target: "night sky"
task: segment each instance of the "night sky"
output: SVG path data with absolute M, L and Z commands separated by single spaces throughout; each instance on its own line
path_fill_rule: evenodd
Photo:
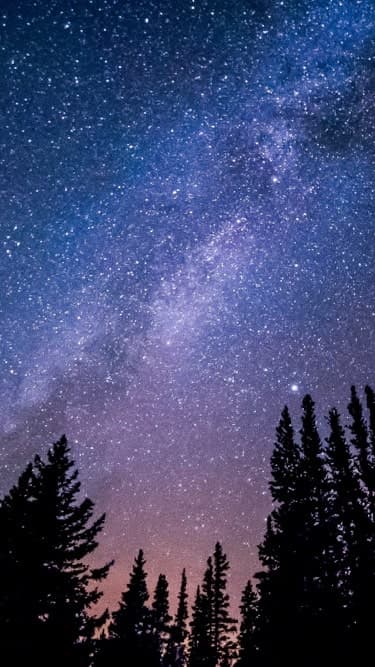
M 5 493 L 31 457 L 65 433 L 73 449 L 85 490 L 108 517 L 97 560 L 115 557 L 117 563 L 106 585 L 106 601 L 113 607 L 124 587 L 136 550 L 144 548 L 151 589 L 159 572 L 168 574 L 173 595 L 183 565 L 194 587 L 218 538 L 232 563 L 230 592 L 234 600 L 257 567 L 257 551 L 271 502 L 268 494 L 269 462 L 277 422 L 284 403 L 290 404 L 298 430 L 301 398 L 308 391 L 315 398 L 320 417 L 335 403 L 344 411 L 352 382 L 362 389 L 374 376 L 375 262 L 374 207 L 375 73 L 374 63 L 375 7 L 373 0 L 154 0 L 3 0 L 1 4 L 0 208 L 0 422 L 1 492 Z

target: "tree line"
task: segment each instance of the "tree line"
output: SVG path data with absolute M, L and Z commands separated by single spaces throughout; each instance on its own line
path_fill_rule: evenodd
M 371 654 L 375 591 L 375 393 L 368 385 L 365 389 L 365 408 L 353 386 L 348 407 L 349 423 L 345 427 L 337 410 L 332 408 L 327 416 L 328 435 L 323 442 L 317 426 L 314 402 L 308 394 L 303 398 L 301 426 L 296 434 L 287 406 L 282 412 L 271 461 L 270 489 L 273 505 L 259 549 L 260 571 L 245 585 L 241 599 L 239 623 L 231 617 L 227 581 L 229 562 L 220 542 L 216 542 L 189 610 L 186 571 L 182 571 L 175 617 L 170 616 L 168 581 L 161 573 L 150 600 L 143 550 L 139 551 L 117 609 L 97 615 L 92 611 L 102 594 L 99 588 L 113 562 L 92 569 L 86 559 L 96 549 L 106 516 L 94 517 L 94 503 L 88 498 L 81 499 L 78 473 L 64 435 L 48 452 L 45 461 L 38 456 L 28 464 L 12 489 L 0 500 L 0 650 L 4 666 L 34 664 L 44 667 L 209 667 L 260 667 L 362 663 Z

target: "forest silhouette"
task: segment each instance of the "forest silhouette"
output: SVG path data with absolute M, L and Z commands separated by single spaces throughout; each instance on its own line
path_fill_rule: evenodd
M 283 409 L 278 426 L 271 461 L 270 491 L 273 503 L 259 551 L 260 570 L 244 585 L 238 621 L 231 617 L 227 583 L 229 562 L 219 541 L 210 556 L 190 609 L 186 569 L 182 570 L 176 613 L 170 616 L 168 580 L 160 573 L 153 595 L 148 593 L 145 555 L 141 548 L 136 555 L 126 590 L 121 593 L 118 608 L 95 616 L 94 607 L 102 595 L 100 588 L 113 562 L 92 569 L 86 560 L 96 549 L 106 516 L 95 517 L 93 500 L 81 497 L 79 476 L 65 435 L 49 449 L 45 459 L 37 456 L 27 465 L 14 486 L 0 501 L 0 603 L 1 665 L 53 667 L 260 667 L 365 664 L 372 652 L 375 588 L 375 393 L 368 385 L 363 403 L 353 386 L 348 407 L 349 424 L 345 427 L 338 411 L 332 408 L 327 416 L 328 436 L 323 440 L 318 431 L 314 403 L 310 395 L 303 397 L 301 427 L 296 433 L 287 406 Z

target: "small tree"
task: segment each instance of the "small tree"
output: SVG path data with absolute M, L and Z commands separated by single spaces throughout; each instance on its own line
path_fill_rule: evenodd
M 132 665 L 141 664 L 145 667 L 150 667 L 158 663 L 152 636 L 152 618 L 151 611 L 147 608 L 146 603 L 149 598 L 146 581 L 145 562 L 143 551 L 140 549 L 135 560 L 126 591 L 122 593 L 119 607 L 112 615 L 112 621 L 109 626 L 108 663 L 115 666 L 128 663 Z

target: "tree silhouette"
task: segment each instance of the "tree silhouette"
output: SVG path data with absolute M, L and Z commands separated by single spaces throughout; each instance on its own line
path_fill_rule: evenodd
M 140 549 L 135 560 L 126 591 L 122 593 L 119 607 L 112 615 L 112 621 L 109 627 L 109 644 L 107 648 L 107 660 L 109 664 L 121 665 L 127 662 L 131 664 L 141 664 L 145 667 L 152 667 L 159 664 L 159 658 L 153 641 L 152 628 L 152 612 L 145 604 L 149 598 L 146 581 L 145 562 L 143 551 Z
M 351 386 L 351 398 L 348 409 L 352 419 L 349 426 L 352 436 L 351 441 L 357 453 L 356 461 L 361 481 L 361 487 L 365 495 L 365 499 L 362 503 L 365 509 L 367 519 L 366 526 L 361 525 L 358 543 L 359 547 L 357 554 L 358 560 L 358 567 L 353 570 L 353 583 L 352 604 L 354 621 L 353 636 L 353 653 L 356 651 L 362 661 L 371 649 L 371 643 L 372 619 L 374 615 L 375 583 L 375 468 L 374 445 L 374 391 L 368 386 L 365 390 L 369 415 L 369 424 L 367 424 L 361 403 L 354 386 Z
M 369 416 L 369 434 L 371 446 L 371 452 L 372 464 L 375 465 L 375 394 L 372 388 L 368 384 L 365 388 L 366 399 Z
M 152 604 L 152 628 L 155 651 L 158 657 L 159 665 L 162 661 L 170 638 L 170 622 L 172 618 L 169 614 L 169 600 L 168 583 L 165 575 L 160 573 L 154 593 L 154 598 Z
M 302 489 L 302 455 L 300 447 L 295 441 L 295 436 L 288 408 L 284 407 L 276 433 L 276 441 L 271 460 L 271 476 L 270 488 L 275 507 L 267 519 L 267 527 L 263 542 L 259 547 L 259 557 L 264 569 L 255 576 L 258 580 L 260 618 L 258 631 L 259 655 L 262 660 L 261 664 L 277 665 L 290 656 L 290 646 L 296 642 L 295 628 L 298 620 L 298 607 L 303 581 L 301 554 L 301 535 L 304 523 L 304 512 L 299 501 Z
M 0 624 L 4 632 L 3 648 L 14 658 L 14 664 L 20 664 L 27 660 L 42 665 L 88 665 L 94 633 L 106 620 L 107 612 L 98 618 L 89 614 L 90 610 L 102 595 L 94 584 L 107 576 L 110 564 L 98 569 L 91 569 L 83 560 L 98 547 L 96 539 L 104 524 L 104 515 L 92 522 L 94 504 L 88 497 L 78 504 L 77 498 L 81 485 L 64 435 L 48 452 L 46 462 L 37 456 L 20 477 L 18 482 L 0 504 L 0 531 L 2 536 L 0 562 L 0 585 L 1 589 Z
M 352 419 L 351 423 L 349 427 L 352 434 L 351 441 L 357 451 L 357 463 L 359 472 L 368 493 L 369 510 L 374 514 L 375 500 L 375 471 L 374 462 L 370 446 L 368 430 L 367 424 L 363 414 L 363 408 L 356 391 L 356 387 L 351 386 L 351 398 L 348 409 Z M 372 405 L 373 393 L 369 387 L 367 390 L 367 397 L 370 407 L 370 416 L 373 417 L 373 409 Z
M 240 607 L 241 617 L 240 629 L 238 639 L 238 660 L 235 667 L 251 667 L 256 664 L 257 657 L 257 642 L 256 635 L 258 627 L 258 603 L 257 596 L 252 587 L 251 581 L 248 581 L 242 594 Z
M 221 544 L 218 541 L 215 546 L 213 561 L 213 633 L 212 637 L 213 649 L 216 663 L 221 665 L 230 659 L 233 646 L 232 636 L 235 631 L 235 620 L 229 615 L 229 596 L 226 591 L 227 583 L 227 575 L 230 566 Z
M 197 593 L 193 609 L 193 615 L 191 625 L 190 648 L 189 667 L 197 667 L 204 665 L 211 667 L 220 666 L 231 660 L 234 655 L 233 633 L 235 632 L 235 620 L 230 617 L 229 610 L 229 597 L 226 591 L 229 563 L 220 543 L 216 542 L 213 557 L 209 556 L 203 579 L 202 588 L 198 587 Z
M 213 654 L 211 637 L 212 625 L 210 621 L 210 612 L 208 599 L 206 593 L 202 593 L 199 586 L 198 586 L 192 612 L 191 629 L 189 645 L 190 649 L 189 654 L 189 667 L 215 667 L 214 655 Z M 212 571 L 212 563 L 210 568 Z
M 178 598 L 178 604 L 174 622 L 170 630 L 170 637 L 167 648 L 167 652 L 165 662 L 165 667 L 184 667 L 186 663 L 186 649 L 185 644 L 188 634 L 187 626 L 188 612 L 187 600 L 188 601 L 186 572 L 184 568 L 181 577 L 181 583 Z

